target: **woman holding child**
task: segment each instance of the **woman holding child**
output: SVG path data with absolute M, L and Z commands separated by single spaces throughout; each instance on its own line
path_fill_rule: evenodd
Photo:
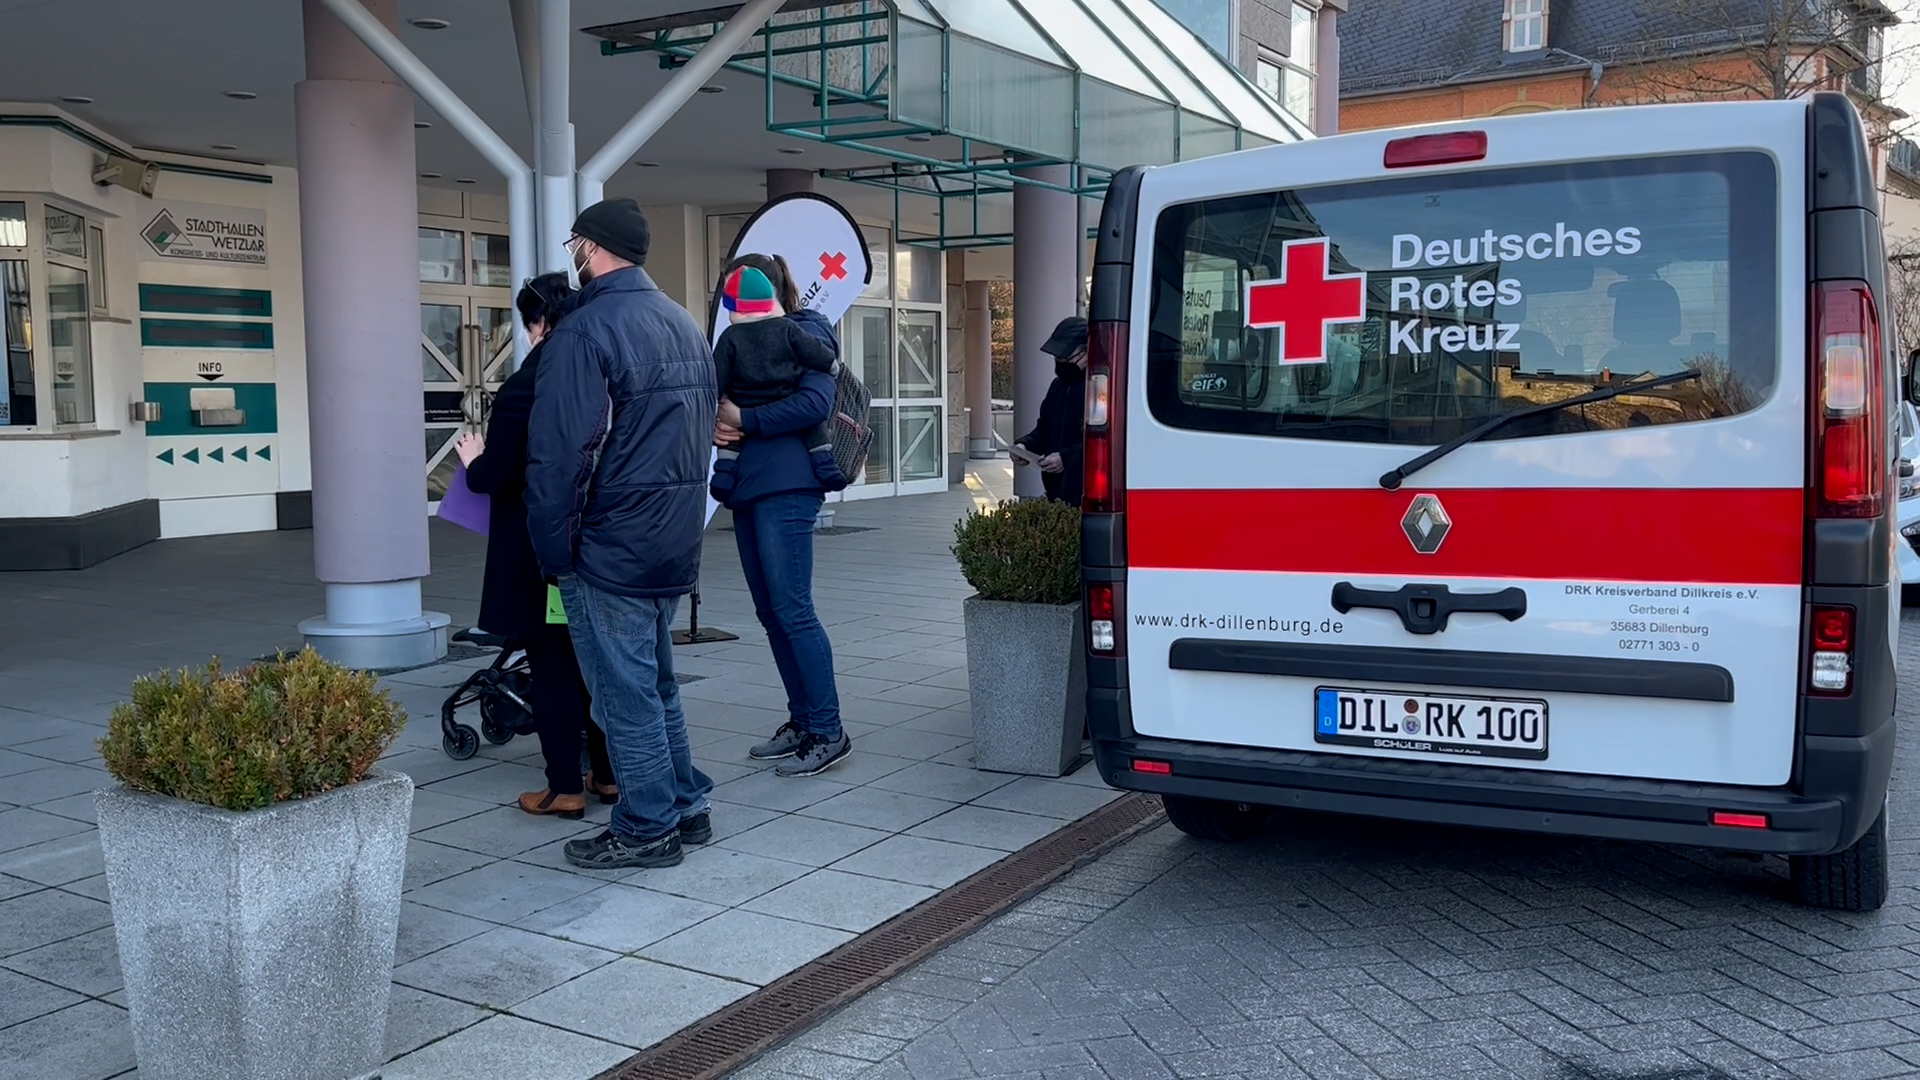
M 802 308 L 785 262 L 775 257 L 749 253 L 732 261 L 723 284 L 723 300 L 732 323 L 715 350 L 721 397 L 714 441 L 723 454 L 715 469 L 714 497 L 732 511 L 736 541 L 746 580 L 788 696 L 789 722 L 749 753 L 760 760 L 782 759 L 775 772 L 790 777 L 815 775 L 846 759 L 852 742 L 842 727 L 830 642 L 814 608 L 811 589 L 814 527 L 827 490 L 846 486 L 820 445 L 835 402 L 835 380 L 830 372 L 840 350 L 831 324 L 817 312 Z

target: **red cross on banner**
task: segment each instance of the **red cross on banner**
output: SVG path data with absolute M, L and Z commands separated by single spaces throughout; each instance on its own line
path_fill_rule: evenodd
M 848 272 L 846 268 L 847 256 L 843 253 L 836 253 L 832 254 L 822 253 L 819 259 L 822 265 L 821 276 L 822 280 L 836 280 L 848 277 Z
M 1249 282 L 1246 291 L 1247 326 L 1256 329 L 1282 329 L 1282 363 L 1324 363 L 1327 359 L 1327 331 L 1331 325 L 1363 321 L 1366 314 L 1365 273 L 1332 274 L 1330 240 L 1323 237 L 1285 242 L 1282 254 L 1282 275 L 1277 279 Z

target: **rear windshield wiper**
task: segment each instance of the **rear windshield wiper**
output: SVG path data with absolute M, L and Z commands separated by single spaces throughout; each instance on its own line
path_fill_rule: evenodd
M 1380 487 L 1389 490 L 1397 490 L 1405 479 L 1463 446 L 1477 441 L 1513 422 L 1574 407 L 1608 400 L 1626 394 L 1654 389 L 1698 378 L 1701 373 L 1696 369 L 1690 369 L 1638 382 L 1617 384 L 1558 401 L 1515 412 L 1506 413 L 1482 424 L 1382 475 L 1379 479 Z

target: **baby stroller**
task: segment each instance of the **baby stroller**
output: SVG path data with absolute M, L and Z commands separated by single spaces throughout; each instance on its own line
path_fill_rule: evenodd
M 468 760 L 477 752 L 482 734 L 493 745 L 505 745 L 517 735 L 530 734 L 537 730 L 529 697 L 531 674 L 527 652 L 511 640 L 476 629 L 458 632 L 452 640 L 500 650 L 491 666 L 473 673 L 444 700 L 441 711 L 444 750 L 453 760 Z M 459 708 L 478 702 L 481 723 L 478 731 L 455 720 Z

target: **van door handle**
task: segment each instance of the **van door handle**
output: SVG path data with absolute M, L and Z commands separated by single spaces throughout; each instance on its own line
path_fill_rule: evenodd
M 1345 614 L 1356 608 L 1376 608 L 1396 612 L 1408 633 L 1429 635 L 1446 630 L 1451 615 L 1464 612 L 1496 614 L 1511 622 L 1524 617 L 1527 609 L 1526 593 L 1516 586 L 1490 593 L 1454 593 L 1447 584 L 1410 584 L 1393 591 L 1364 589 L 1343 581 L 1332 586 L 1331 604 L 1337 612 Z

